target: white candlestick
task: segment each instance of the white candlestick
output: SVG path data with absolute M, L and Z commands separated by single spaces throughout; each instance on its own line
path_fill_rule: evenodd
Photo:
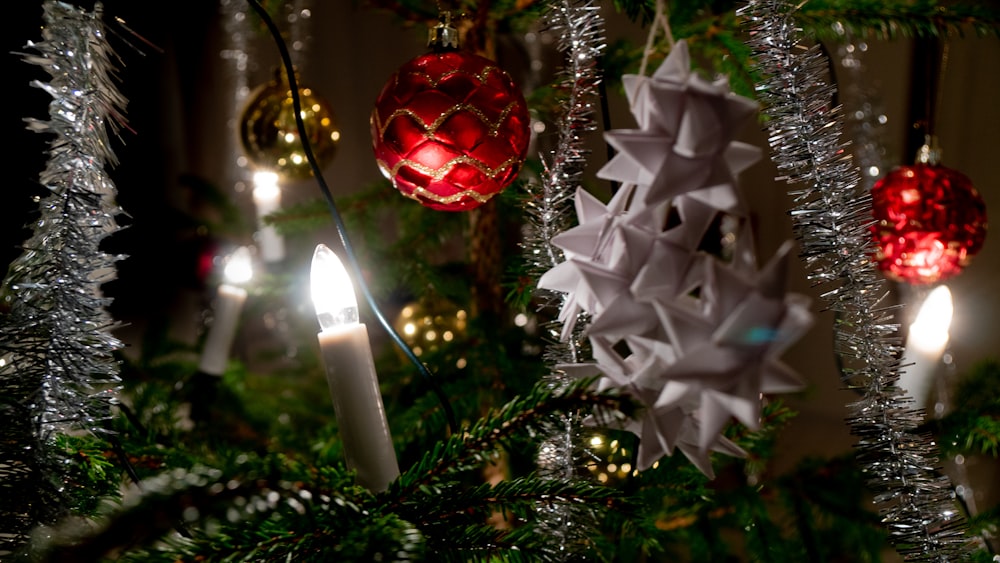
M 231 346 L 235 336 L 241 311 L 247 298 L 247 291 L 238 285 L 247 282 L 253 276 L 249 249 L 242 247 L 230 255 L 224 273 L 227 282 L 219 286 L 216 299 L 213 304 L 213 319 L 207 335 L 199 365 L 199 370 L 210 375 L 223 375 L 228 364 Z
M 312 297 L 321 329 L 318 338 L 348 468 L 354 470 L 359 484 L 374 492 L 384 491 L 399 475 L 399 468 L 384 410 L 366 326 L 359 322 L 358 307 L 349 275 L 337 256 L 325 245 L 317 245 L 312 263 L 311 283 Z
M 914 322 L 910 325 L 903 357 L 902 364 L 914 364 L 903 368 L 898 385 L 914 400 L 917 407 L 925 407 L 928 399 L 929 390 L 940 364 L 941 357 L 945 350 L 949 339 L 949 331 L 953 310 L 951 295 L 947 287 L 943 285 L 931 291 L 922 305 Z
M 265 224 L 264 219 L 267 215 L 277 212 L 281 207 L 281 192 L 278 182 L 278 175 L 272 172 L 261 171 L 254 174 L 254 185 L 253 196 L 258 224 L 258 230 L 256 237 L 261 257 L 266 262 L 276 262 L 284 259 L 285 255 L 284 239 L 277 231 L 274 226 Z

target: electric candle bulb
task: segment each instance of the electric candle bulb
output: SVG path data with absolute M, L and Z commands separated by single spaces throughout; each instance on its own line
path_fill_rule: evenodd
M 928 391 L 949 339 L 949 330 L 953 314 L 953 305 L 950 291 L 944 284 L 929 292 L 914 321 L 909 328 L 903 360 L 904 365 L 912 361 L 913 365 L 906 367 L 900 377 L 899 386 L 922 407 L 926 404 Z
M 247 298 L 247 291 L 242 286 L 252 280 L 252 258 L 248 247 L 240 247 L 228 257 L 223 273 L 225 282 L 219 286 L 213 310 L 214 315 L 205 343 L 199 365 L 199 370 L 210 375 L 222 375 L 228 363 L 230 351 L 235 335 L 239 318 L 244 304 Z
M 253 178 L 254 186 L 253 195 L 258 223 L 258 230 L 256 237 L 262 259 L 267 262 L 274 262 L 282 260 L 285 255 L 284 239 L 273 226 L 264 224 L 265 217 L 280 210 L 281 204 L 281 191 L 278 183 L 279 177 L 276 173 L 268 171 L 257 171 Z
M 358 306 L 351 279 L 337 255 L 321 243 L 315 250 L 311 270 L 311 296 L 321 330 L 318 339 L 348 468 L 355 471 L 358 483 L 374 492 L 384 491 L 399 475 L 398 464 L 384 410 L 366 325 L 359 322 Z
M 319 245 L 314 254 L 311 279 L 311 296 L 320 326 L 323 331 L 354 323 L 359 323 L 358 305 L 350 277 L 337 255 L 324 245 Z

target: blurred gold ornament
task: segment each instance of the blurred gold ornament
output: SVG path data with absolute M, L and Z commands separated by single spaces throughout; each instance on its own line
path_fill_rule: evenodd
M 273 80 L 257 88 L 250 94 L 240 119 L 240 142 L 246 156 L 255 168 L 273 171 L 286 179 L 304 179 L 312 177 L 312 171 L 300 140 L 296 121 L 292 94 L 284 71 L 279 69 Z M 335 155 L 340 138 L 340 131 L 329 103 L 320 97 L 310 88 L 302 85 L 296 74 L 302 117 L 308 137 L 309 144 L 318 165 L 322 168 L 329 164 Z
M 628 437 L 619 431 L 609 430 L 595 430 L 583 437 L 589 460 L 584 464 L 591 476 L 597 482 L 611 486 L 621 486 L 636 471 L 632 464 L 633 460 L 632 449 L 623 442 L 628 442 Z
M 416 356 L 420 356 L 445 351 L 456 351 L 458 356 L 455 360 L 457 368 L 464 367 L 465 360 L 462 346 L 455 346 L 465 340 L 467 325 L 467 312 L 448 300 L 436 296 L 432 296 L 404 305 L 393 326 Z

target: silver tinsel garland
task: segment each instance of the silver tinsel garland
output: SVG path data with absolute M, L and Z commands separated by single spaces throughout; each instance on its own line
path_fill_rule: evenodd
M 52 523 L 70 510 L 69 498 L 78 485 L 67 476 L 74 463 L 59 444 L 60 435 L 104 432 L 119 385 L 119 367 L 113 353 L 122 345 L 110 332 L 116 327 L 106 310 L 109 300 L 101 294 L 101 285 L 114 278 L 116 258 L 99 249 L 102 239 L 118 230 L 114 186 L 103 167 L 117 162 L 109 142 L 109 129 L 122 124 L 125 101 L 113 83 L 113 56 L 101 18 L 100 3 L 91 13 L 61 2 L 43 2 L 42 42 L 27 44 L 24 60 L 45 70 L 52 77 L 50 82 L 33 81 L 31 85 L 50 93 L 49 121 L 27 119 L 29 130 L 56 136 L 49 144 L 47 164 L 38 181 L 50 191 L 39 203 L 39 215 L 19 257 L 11 265 L 3 284 L 3 306 L 7 310 L 0 325 L 0 426 L 5 434 L 0 446 L 0 559 L 20 550 L 29 542 L 33 528 Z
M 544 174 L 539 183 L 528 183 L 523 201 L 526 223 L 524 237 L 521 244 L 531 278 L 535 279 L 565 259 L 561 250 L 552 244 L 553 237 L 571 227 L 575 220 L 574 197 L 577 187 L 581 185 L 589 154 L 585 140 L 587 135 L 595 131 L 595 106 L 599 101 L 598 89 L 601 78 L 597 62 L 605 47 L 604 22 L 598 3 L 590 0 L 561 0 L 550 2 L 543 17 L 543 26 L 551 33 L 558 35 L 557 47 L 564 56 L 565 66 L 560 70 L 559 85 L 568 95 L 556 125 L 556 146 L 547 157 L 543 156 Z M 539 532 L 551 537 L 554 557 L 579 560 L 582 551 L 591 540 L 585 507 L 561 503 L 539 506 Z M 576 479 L 580 458 L 586 454 L 581 438 L 582 425 L 575 415 L 566 417 L 560 426 L 551 428 L 536 457 L 539 474 L 545 478 L 560 479 Z M 560 342 L 561 326 L 550 322 L 545 328 L 551 344 L 546 347 L 544 358 L 551 371 L 547 381 L 557 389 L 572 380 L 555 365 L 575 364 L 589 359 L 584 338 L 578 335 Z M 540 309 L 560 309 L 565 294 L 540 289 L 536 294 L 541 303 Z M 575 326 L 584 327 L 586 322 L 578 322 Z
M 780 173 L 778 178 L 795 187 L 789 190 L 795 204 L 790 213 L 810 280 L 825 289 L 822 295 L 835 315 L 836 354 L 842 359 L 842 379 L 846 386 L 857 391 L 861 398 L 849 405 L 848 424 L 857 439 L 857 459 L 874 494 L 874 500 L 894 547 L 908 561 L 955 561 L 972 549 L 949 480 L 937 467 L 937 448 L 930 438 L 915 431 L 924 417 L 921 409 L 913 408 L 898 387 L 900 341 L 891 311 L 880 304 L 885 297 L 884 281 L 871 258 L 873 242 L 868 229 L 872 220 L 871 201 L 841 136 L 843 118 L 839 108 L 831 107 L 836 87 L 826 82 L 830 62 L 817 45 L 806 47 L 795 21 L 795 4 L 784 0 L 752 0 L 738 10 L 750 33 L 748 43 L 764 79 L 756 88 L 766 116 L 772 160 Z

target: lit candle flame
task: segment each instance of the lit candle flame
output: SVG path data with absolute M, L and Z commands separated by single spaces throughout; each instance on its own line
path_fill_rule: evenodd
M 249 248 L 244 246 L 237 249 L 230 255 L 226 262 L 224 269 L 224 277 L 227 283 L 238 285 L 242 285 L 250 281 L 253 275 L 251 254 Z
M 951 293 L 947 286 L 941 285 L 931 291 L 920 308 L 915 320 L 909 327 L 909 338 L 908 343 L 916 349 L 928 353 L 942 353 L 949 339 L 949 330 L 953 314 L 953 306 Z
M 279 178 L 276 173 L 268 171 L 259 171 L 254 174 L 253 180 L 254 184 L 253 196 L 255 201 L 259 206 L 263 203 L 277 204 L 280 199 L 280 188 L 278 182 Z
M 338 256 L 325 245 L 319 244 L 315 250 L 311 267 L 311 297 L 321 329 L 326 330 L 345 325 L 359 322 L 358 305 L 350 276 Z

